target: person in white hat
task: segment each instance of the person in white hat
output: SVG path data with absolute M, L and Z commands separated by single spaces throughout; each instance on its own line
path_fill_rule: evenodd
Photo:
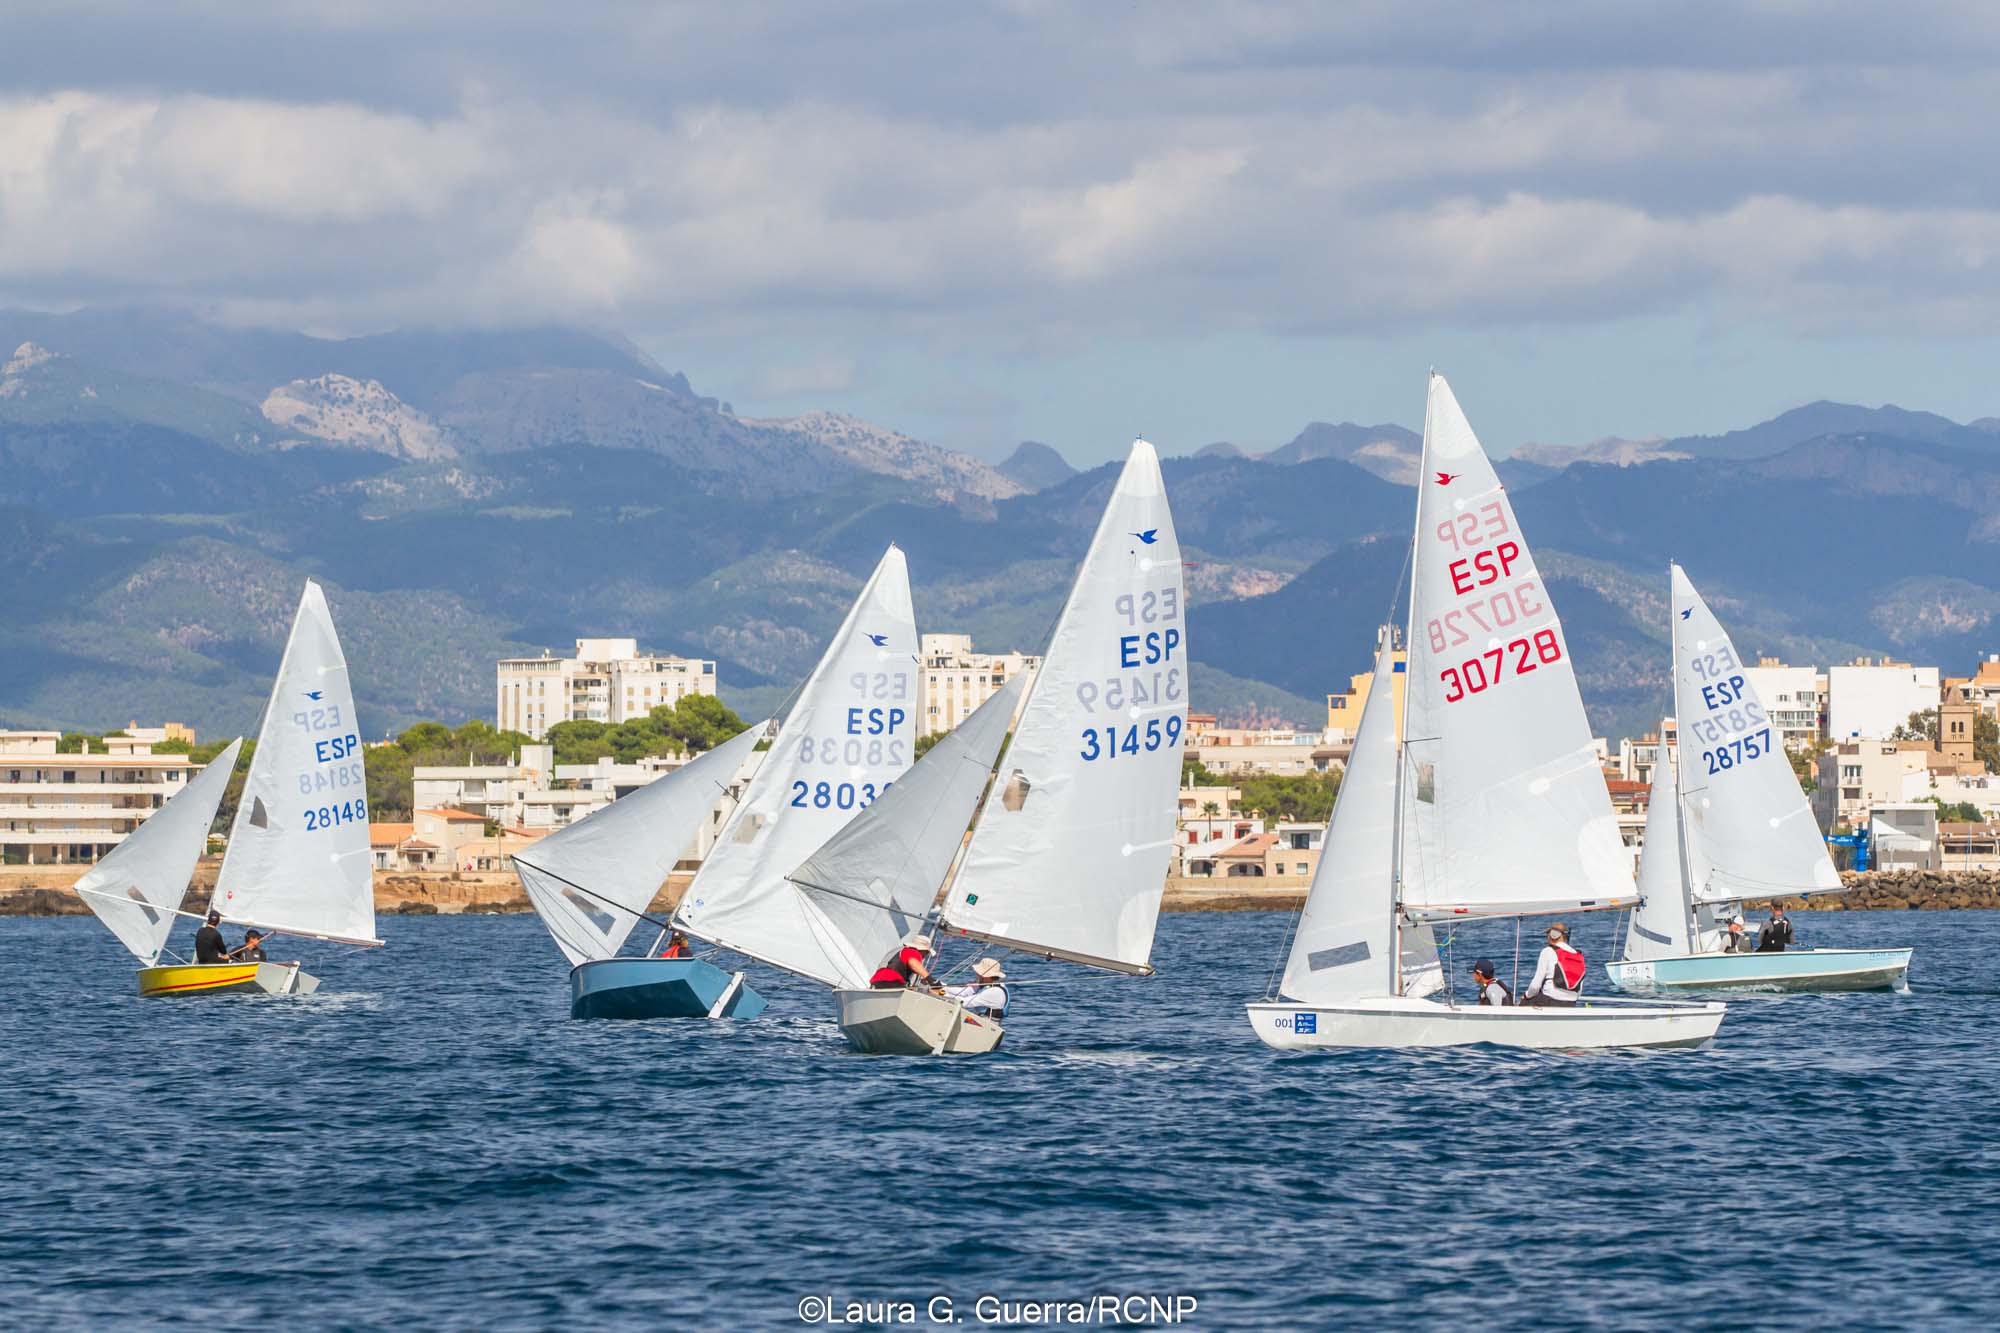
M 913 935 L 901 946 L 893 957 L 874 973 L 870 980 L 871 988 L 895 988 L 906 987 L 920 981 L 928 985 L 934 985 L 926 963 L 933 948 L 930 936 L 919 933 Z
M 997 1020 L 1004 1018 L 1008 1002 L 1008 994 L 1004 984 L 1005 972 L 997 959 L 986 957 L 978 960 L 971 969 L 975 979 L 972 983 L 945 988 L 945 995 L 959 1003 L 970 1013 Z

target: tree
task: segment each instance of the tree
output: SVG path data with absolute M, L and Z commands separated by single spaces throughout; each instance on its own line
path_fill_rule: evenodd
M 1207 769 L 1200 759 L 1190 755 L 1183 758 L 1181 784 L 1183 788 L 1199 786 L 1227 786 L 1232 785 L 1228 779 Z
M 1981 711 L 1974 715 L 1973 744 L 1975 758 L 1990 772 L 2000 772 L 2000 719 Z M 1922 740 L 1936 746 L 1939 734 L 1939 713 L 1937 709 L 1914 711 L 1904 724 L 1891 731 L 1890 740 Z
M 1340 775 L 1337 771 L 1293 776 L 1257 774 L 1239 780 L 1243 806 L 1276 814 L 1281 819 L 1322 823 L 1330 817 L 1340 785 Z
M 1816 776 L 1819 757 L 1829 748 L 1829 742 L 1817 739 L 1808 751 L 1800 751 L 1786 748 L 1786 756 L 1804 793 L 1810 796 L 1816 789 Z
M 1945 803 L 1941 798 L 1934 795 L 1926 799 L 1938 808 L 1938 822 L 1966 822 L 1975 823 L 1984 822 L 1985 816 L 1978 806 L 1970 802 Z
M 913 750 L 913 760 L 921 758 L 949 733 L 941 731 L 936 731 L 919 736 L 914 743 Z
M 1221 817 L 1221 807 L 1216 801 L 1205 801 L 1200 808 L 1203 816 L 1211 819 Z

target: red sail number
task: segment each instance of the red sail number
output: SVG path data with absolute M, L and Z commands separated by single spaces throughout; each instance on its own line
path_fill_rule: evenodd
M 1445 702 L 1450 703 L 1483 692 L 1508 675 L 1521 676 L 1562 659 L 1562 648 L 1552 627 L 1536 631 L 1532 638 L 1514 639 L 1502 647 L 1495 647 L 1456 666 L 1444 668 L 1439 677 L 1446 688 Z

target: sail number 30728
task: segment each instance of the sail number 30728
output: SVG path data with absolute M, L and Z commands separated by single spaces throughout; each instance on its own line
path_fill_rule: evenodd
M 1515 639 L 1441 671 L 1440 678 L 1445 687 L 1444 702 L 1451 703 L 1483 692 L 1506 677 L 1524 675 L 1563 659 L 1562 646 L 1553 629 L 1545 628 L 1528 637 Z

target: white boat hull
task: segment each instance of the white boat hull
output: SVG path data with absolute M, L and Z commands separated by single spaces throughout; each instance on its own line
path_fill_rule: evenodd
M 1700 1047 L 1714 1038 L 1726 1012 L 1722 1003 L 1643 1003 L 1619 999 L 1590 999 L 1574 1007 L 1506 1007 L 1454 1006 L 1430 999 L 1379 997 L 1328 1004 L 1258 1003 L 1247 1006 L 1251 1023 L 1261 1041 L 1276 1049 L 1359 1048 L 1392 1049 L 1435 1048 L 1483 1044 L 1531 1049 L 1668 1048 Z
M 1914 951 L 1910 948 L 1883 949 L 1795 949 L 1776 952 L 1684 955 L 1644 961 L 1615 961 L 1605 965 L 1612 982 L 1622 990 L 1634 992 L 1684 990 L 1835 991 L 1908 990 L 1907 976 Z
M 1000 1023 L 968 1013 L 959 1003 L 927 992 L 905 988 L 839 990 L 835 992 L 841 1029 L 853 1047 L 866 1053 L 915 1055 L 984 1053 L 997 1047 L 1005 1033 Z

